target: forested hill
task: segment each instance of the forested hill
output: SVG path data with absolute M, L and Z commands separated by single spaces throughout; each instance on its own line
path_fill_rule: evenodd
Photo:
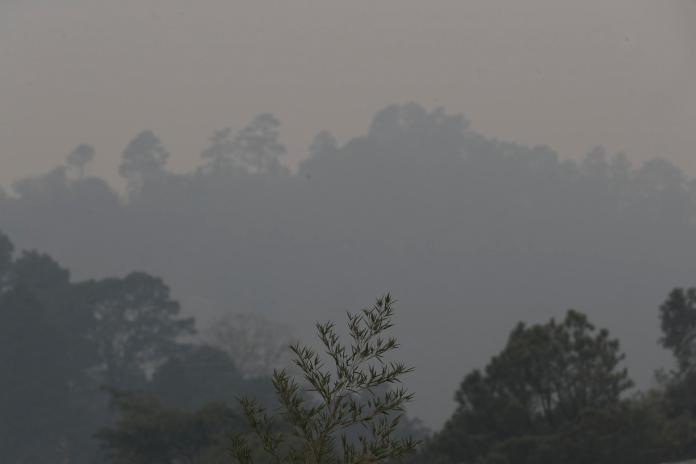
M 239 130 L 219 130 L 202 150 L 199 169 L 186 173 L 168 172 L 166 143 L 147 130 L 137 135 L 123 150 L 120 173 L 129 185 L 124 195 L 88 172 L 95 151 L 82 144 L 50 173 L 17 182 L 11 192 L 0 195 L 0 227 L 22 248 L 38 248 L 52 254 L 81 278 L 123 274 L 134 268 L 163 277 L 186 312 L 203 321 L 227 311 L 257 312 L 303 329 L 317 320 L 341 318 L 340 311 L 361 306 L 365 296 L 391 290 L 402 300 L 399 331 L 405 357 L 417 368 L 408 385 L 419 394 L 412 411 L 437 427 L 451 410 L 452 396 L 462 373 L 482 364 L 500 347 L 516 320 L 542 321 L 571 307 L 583 311 L 622 340 L 632 376 L 644 385 L 668 358 L 658 348 L 657 306 L 671 287 L 693 285 L 696 280 L 696 184 L 672 164 L 659 158 L 636 166 L 625 156 L 594 148 L 582 161 L 566 160 L 547 147 L 526 147 L 489 138 L 471 129 L 464 117 L 409 104 L 387 107 L 375 116 L 366 134 L 341 143 L 323 131 L 309 149 L 309 156 L 295 171 L 285 168 L 279 121 L 266 113 Z

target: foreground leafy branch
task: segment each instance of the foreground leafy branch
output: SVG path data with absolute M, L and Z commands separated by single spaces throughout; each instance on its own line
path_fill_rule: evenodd
M 348 313 L 349 346 L 342 344 L 332 322 L 316 325 L 326 358 L 308 346 L 296 344 L 291 347 L 295 363 L 302 373 L 302 386 L 284 370 L 274 372 L 272 379 L 279 405 L 277 414 L 270 415 L 253 400 L 245 399 L 239 400 L 253 432 L 253 444 L 245 435 L 234 436 L 231 453 L 240 464 L 253 464 L 258 459 L 276 464 L 285 463 L 312 464 L 362 464 L 382 462 L 398 458 L 415 449 L 417 442 L 411 438 L 395 438 L 394 433 L 404 413 L 405 405 L 414 397 L 402 387 L 386 388 L 400 383 L 401 377 L 413 370 L 401 363 L 387 360 L 387 355 L 398 347 L 397 339 L 383 335 L 392 325 L 393 301 L 389 294 L 378 300 L 371 309 L 365 309 L 357 314 Z

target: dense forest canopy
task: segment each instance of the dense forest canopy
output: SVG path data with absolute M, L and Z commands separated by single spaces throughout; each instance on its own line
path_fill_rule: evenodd
M 205 343 L 194 343 L 195 320 L 181 316 L 179 304 L 171 298 L 169 289 L 160 279 L 141 272 L 95 280 L 74 281 L 67 270 L 49 256 L 35 251 L 16 252 L 10 240 L 0 233 L 0 372 L 0 457 L 7 463 L 93 462 L 99 448 L 95 437 L 100 437 L 106 450 L 117 447 L 123 452 L 138 445 L 124 438 L 140 435 L 157 449 L 157 440 L 147 433 L 147 424 L 173 432 L 188 419 L 190 431 L 211 421 L 216 434 L 230 428 L 243 429 L 242 417 L 231 409 L 237 395 L 252 394 L 263 404 L 269 404 L 270 385 L 259 377 L 246 378 L 236 366 L 234 353 Z M 119 418 L 115 430 L 103 429 Z M 168 430 L 164 417 L 174 420 Z M 165 441 L 158 452 L 173 444 Z M 125 423 L 129 426 L 125 432 L 117 427 Z
M 393 327 L 394 301 L 389 293 L 358 313 L 348 313 L 348 328 L 343 335 L 332 321 L 315 324 L 321 345 L 293 343 L 289 348 L 295 367 L 280 355 L 279 345 L 290 341 L 280 326 L 257 316 L 240 315 L 219 320 L 211 333 L 195 339 L 195 319 L 183 317 L 163 280 L 141 272 L 95 280 L 77 281 L 50 256 L 34 251 L 16 252 L 10 240 L 0 233 L 0 370 L 7 375 L 0 376 L 0 456 L 11 463 L 142 464 L 217 464 L 262 462 L 367 464 L 406 458 L 406 463 L 569 464 L 650 464 L 696 456 L 696 354 L 696 288 L 674 288 L 655 312 L 660 318 L 661 344 L 672 353 L 676 368 L 656 372 L 657 388 L 635 390 L 620 343 L 606 328 L 597 328 L 584 313 L 569 309 L 563 319 L 537 324 L 518 323 L 509 334 L 506 345 L 483 368 L 458 373 L 464 376 L 454 398 L 457 404 L 444 426 L 433 434 L 405 409 L 414 397 L 402 386 L 401 377 L 413 369 L 391 356 L 401 343 L 386 332 Z
M 238 130 L 223 129 L 212 134 L 208 147 L 202 147 L 199 168 L 185 173 L 168 171 L 166 142 L 147 129 L 125 144 L 119 171 L 127 183 L 126 193 L 89 174 L 92 158 L 108 155 L 82 144 L 51 172 L 16 182 L 11 190 L 0 195 L 0 227 L 22 248 L 45 250 L 70 268 L 78 279 L 124 275 L 134 268 L 160 276 L 169 284 L 185 315 L 195 316 L 203 328 L 228 312 L 256 313 L 303 331 L 317 319 L 340 318 L 341 311 L 360 305 L 364 297 L 391 289 L 403 302 L 399 335 L 406 341 L 403 356 L 418 368 L 408 385 L 428 402 L 414 401 L 413 412 L 439 427 L 453 406 L 451 397 L 462 373 L 480 365 L 500 347 L 515 321 L 543 321 L 570 308 L 580 309 L 623 341 L 630 373 L 641 386 L 651 383 L 654 369 L 671 361 L 658 347 L 659 327 L 655 310 L 669 288 L 692 284 L 696 263 L 696 183 L 656 152 L 655 159 L 635 166 L 628 156 L 594 148 L 580 161 L 565 159 L 547 146 L 528 147 L 494 139 L 472 130 L 464 117 L 412 103 L 387 107 L 374 116 L 367 133 L 339 143 L 329 132 L 320 133 L 310 147 L 308 157 L 294 170 L 286 168 L 279 120 L 270 114 L 260 115 Z

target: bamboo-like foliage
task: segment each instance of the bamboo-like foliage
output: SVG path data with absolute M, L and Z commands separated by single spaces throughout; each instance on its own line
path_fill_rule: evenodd
M 393 298 L 388 294 L 378 300 L 371 309 L 365 309 L 357 314 L 348 313 L 349 346 L 342 343 L 332 322 L 316 325 L 326 356 L 322 356 L 310 347 L 296 344 L 291 347 L 295 363 L 300 370 L 303 378 L 302 386 L 284 370 L 274 372 L 272 379 L 279 404 L 277 414 L 269 414 L 253 400 L 244 399 L 240 401 L 253 433 L 254 442 L 263 452 L 258 454 L 248 437 L 241 435 L 233 437 L 231 453 L 240 464 L 252 464 L 256 462 L 311 464 L 362 464 L 383 462 L 399 458 L 416 448 L 417 442 L 411 438 L 395 438 L 394 433 L 404 413 L 404 406 L 414 397 L 402 387 L 384 388 L 400 383 L 402 376 L 413 370 L 402 363 L 386 360 L 387 354 L 398 348 L 397 339 L 383 335 L 392 326 Z

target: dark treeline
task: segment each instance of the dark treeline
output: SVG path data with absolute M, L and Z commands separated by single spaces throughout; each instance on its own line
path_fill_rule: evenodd
M 489 361 L 485 368 L 467 373 L 456 394 L 457 408 L 443 428 L 424 444 L 412 463 L 569 464 L 663 463 L 696 457 L 695 361 L 693 349 L 696 330 L 696 289 L 674 289 L 659 309 L 663 334 L 661 345 L 671 350 L 678 363 L 676 371 L 658 371 L 659 388 L 637 392 L 623 362 L 625 358 L 618 341 L 605 329 L 597 329 L 584 314 L 570 309 L 562 320 L 529 326 L 521 323 L 513 329 L 503 350 Z
M 279 345 L 288 340 L 274 323 L 251 317 L 223 320 L 207 343 L 195 338 L 195 319 L 181 317 L 179 304 L 170 297 L 169 289 L 160 279 L 138 271 L 119 278 L 73 281 L 69 272 L 49 256 L 35 251 L 16 252 L 10 240 L 0 233 L 0 413 L 0 461 L 10 464 L 102 464 L 221 464 L 230 462 L 230 441 L 232 434 L 249 430 L 237 400 L 245 396 L 270 409 L 277 406 L 267 369 L 288 365 L 277 360 Z M 425 437 L 426 429 L 415 419 L 406 419 L 396 432 L 400 436 Z
M 207 344 L 195 338 L 195 320 L 183 317 L 162 280 L 140 271 L 118 278 L 77 281 L 50 256 L 34 251 L 16 252 L 9 238 L 0 236 L 0 400 L 0 457 L 7 463 L 140 464 L 225 464 L 231 462 L 234 435 L 251 431 L 236 399 L 247 396 L 272 411 L 277 406 L 267 369 L 278 365 L 278 342 L 284 338 L 275 324 L 246 318 L 222 321 Z M 696 288 L 675 288 L 655 312 L 660 322 L 660 344 L 673 354 L 675 368 L 656 372 L 657 388 L 635 389 L 619 342 L 608 330 L 595 327 L 584 313 L 569 310 L 562 319 L 536 324 L 517 323 L 502 350 L 481 369 L 451 368 L 462 380 L 455 396 L 456 406 L 443 427 L 432 435 L 416 420 L 405 416 L 392 432 L 397 439 L 412 437 L 422 442 L 416 454 L 406 458 L 408 463 L 567 464 L 649 464 L 696 457 Z M 368 408 L 383 389 L 379 384 L 361 393 Z M 366 430 L 347 429 L 348 441 Z M 395 342 L 374 341 L 375 346 L 398 346 Z M 310 365 L 325 368 L 309 354 Z M 252 443 L 252 454 L 260 453 L 260 445 Z M 313 396 L 299 393 L 311 406 Z M 443 378 L 432 379 L 445 390 Z
M 327 131 L 317 136 L 305 161 L 293 172 L 284 166 L 279 120 L 263 114 L 238 131 L 227 129 L 216 132 L 201 153 L 199 168 L 186 174 L 168 171 L 166 146 L 150 131 L 141 132 L 124 148 L 119 172 L 127 182 L 127 193 L 119 193 L 102 180 L 89 175 L 89 161 L 96 155 L 92 147 L 81 145 L 50 173 L 17 182 L 12 191 L 0 196 L 0 226 L 23 248 L 46 250 L 81 278 L 124 274 L 135 268 L 160 276 L 171 286 L 186 315 L 195 315 L 204 326 L 227 311 L 258 313 L 298 328 L 311 327 L 314 320 L 340 317 L 343 310 L 361 305 L 363 297 L 390 289 L 404 300 L 401 328 L 407 356 L 419 369 L 410 386 L 431 397 L 426 408 L 417 401 L 413 408 L 432 424 L 440 424 L 451 405 L 451 392 L 429 381 L 440 377 L 445 385 L 455 385 L 460 371 L 477 366 L 497 350 L 514 320 L 542 321 L 568 307 L 581 309 L 599 324 L 610 328 L 625 344 L 632 374 L 642 386 L 651 381 L 653 370 L 669 360 L 653 342 L 659 337 L 654 309 L 668 288 L 691 283 L 696 270 L 695 183 L 668 161 L 658 159 L 633 166 L 625 156 L 609 154 L 597 147 L 580 161 L 562 159 L 548 147 L 527 147 L 488 138 L 471 129 L 463 117 L 408 104 L 388 107 L 375 116 L 366 135 L 339 144 Z
M 195 331 L 194 320 L 179 316 L 179 305 L 170 298 L 169 290 L 160 279 L 138 272 L 123 277 L 73 282 L 68 271 L 47 255 L 36 252 L 15 253 L 13 245 L 5 236 L 0 235 L 0 397 L 0 458 L 5 463 L 89 463 L 99 455 L 95 435 L 114 420 L 116 411 L 135 414 L 137 426 L 127 432 L 132 437 L 146 437 L 147 446 L 157 451 L 157 437 L 142 431 L 181 427 L 190 411 L 208 405 L 216 414 L 200 414 L 196 418 L 200 426 L 212 419 L 218 434 L 224 432 L 224 424 L 242 425 L 240 416 L 228 406 L 213 408 L 210 403 L 216 401 L 232 406 L 236 395 L 252 394 L 266 403 L 270 400 L 271 387 L 265 380 L 244 377 L 224 347 L 185 342 Z M 105 430 L 99 434 L 106 450 L 124 439 L 115 431 Z M 161 420 L 174 415 L 171 425 Z

